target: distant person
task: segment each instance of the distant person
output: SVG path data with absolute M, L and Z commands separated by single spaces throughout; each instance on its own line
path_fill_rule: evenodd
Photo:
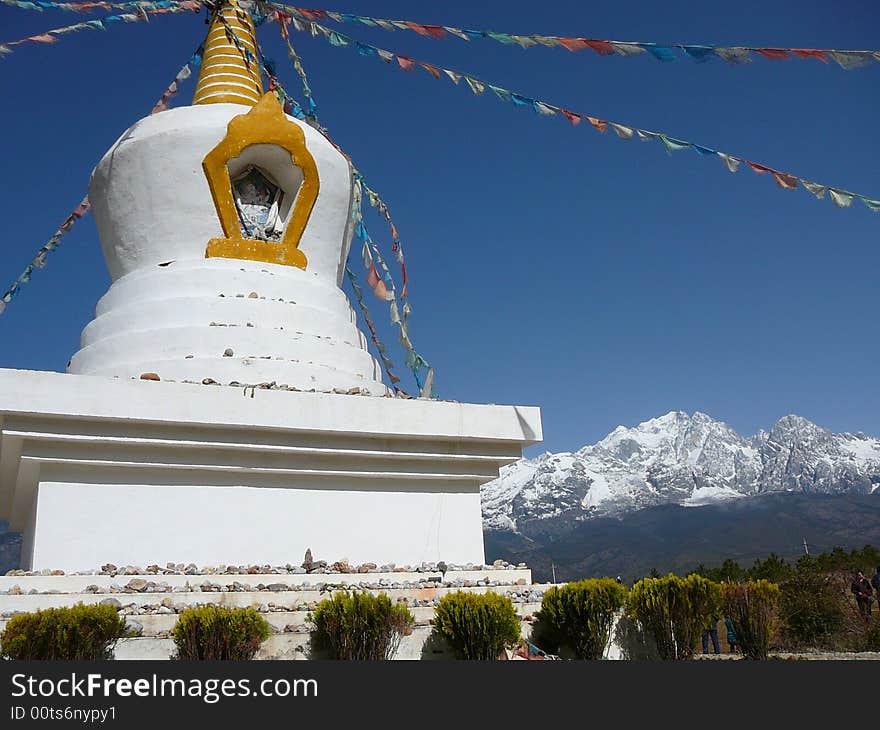
M 725 619 L 725 624 L 727 631 L 727 639 L 731 654 L 741 649 L 736 632 L 735 627 L 731 618 L 728 615 Z
M 866 620 L 870 619 L 873 600 L 873 588 L 861 570 L 858 570 L 851 586 L 851 591 L 854 595 L 861 615 Z
M 719 620 L 718 616 L 713 615 L 710 619 L 709 624 L 704 631 L 702 637 L 702 646 L 703 654 L 709 654 L 708 648 L 709 640 L 711 638 L 713 646 L 714 654 L 718 655 L 721 654 L 717 629 L 717 625 Z
M 878 601 L 880 601 L 880 566 L 877 566 L 875 574 L 871 577 L 871 584 L 877 594 Z M 877 605 L 880 607 L 880 604 Z

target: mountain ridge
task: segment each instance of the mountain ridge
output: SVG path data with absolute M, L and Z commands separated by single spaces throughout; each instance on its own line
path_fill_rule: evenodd
M 685 506 L 709 505 L 776 492 L 796 492 L 804 494 L 871 494 L 880 488 L 880 439 L 860 433 L 833 433 L 794 413 L 781 417 L 769 431 L 761 430 L 746 439 L 725 423 L 699 412 L 673 411 L 631 427 L 619 426 L 600 441 L 572 452 L 550 452 L 503 467 L 499 478 L 484 485 L 481 496 L 485 530 L 516 532 L 527 536 L 535 532 L 555 532 L 598 517 L 620 517 L 643 509 L 670 504 Z

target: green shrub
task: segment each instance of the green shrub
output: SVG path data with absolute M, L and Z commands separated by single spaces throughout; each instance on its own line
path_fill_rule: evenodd
M 692 657 L 705 628 L 719 609 L 721 598 L 720 585 L 693 573 L 685 578 L 670 574 L 661 578 L 645 578 L 634 585 L 627 601 L 627 614 L 654 638 L 660 658 L 666 660 L 688 659 Z
M 227 608 L 211 605 L 183 610 L 180 615 L 172 633 L 176 651 L 176 658 L 182 660 L 241 660 L 252 659 L 264 641 L 271 635 L 272 631 L 267 621 L 254 609 Z
M 495 593 L 476 594 L 459 591 L 445 595 L 435 609 L 434 629 L 451 647 L 457 659 L 470 660 L 497 660 L 503 650 L 516 644 L 520 637 L 520 620 L 510 599 Z
M 777 610 L 780 598 L 780 589 L 778 585 L 767 580 L 762 579 L 743 583 L 723 583 L 723 593 L 724 611 L 732 620 L 743 654 L 746 658 L 763 660 L 768 658 L 771 637 L 777 622 Z
M 5 659 L 26 660 L 94 660 L 111 659 L 116 642 L 127 635 L 125 620 L 118 613 L 116 608 L 108 605 L 88 605 L 78 604 L 72 607 L 52 608 L 13 616 L 0 636 L 0 657 Z
M 844 600 L 837 586 L 832 582 L 827 574 L 814 571 L 799 571 L 795 576 L 781 585 L 780 606 L 779 614 L 783 641 L 786 648 L 832 648 L 844 624 Z
M 411 634 L 415 618 L 405 605 L 393 604 L 386 594 L 374 595 L 368 592 L 340 592 L 320 602 L 311 617 L 314 628 L 312 632 L 313 648 L 327 651 L 332 659 L 347 660 L 389 660 L 397 650 L 404 635 Z
M 569 648 L 578 659 L 593 660 L 601 658 L 607 645 L 617 611 L 624 605 L 627 593 L 626 588 L 612 579 L 604 578 L 578 581 L 559 587 L 550 588 L 543 596 L 541 609 L 537 614 L 536 638 L 542 635 L 548 638 L 555 652 L 556 646 Z

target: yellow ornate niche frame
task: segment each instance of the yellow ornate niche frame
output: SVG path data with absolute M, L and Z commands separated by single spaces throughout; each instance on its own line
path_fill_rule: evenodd
M 320 184 L 316 162 L 306 146 L 304 132 L 299 126 L 287 119 L 275 96 L 271 92 L 265 94 L 249 113 L 234 117 L 228 124 L 226 137 L 203 159 L 203 167 L 225 238 L 211 239 L 207 245 L 206 258 L 221 257 L 293 266 L 306 270 L 307 258 L 298 247 L 318 196 Z M 242 154 L 247 147 L 256 144 L 276 145 L 290 153 L 292 164 L 302 170 L 303 179 L 287 221 L 282 241 L 276 242 L 244 238 L 238 219 L 228 163 Z

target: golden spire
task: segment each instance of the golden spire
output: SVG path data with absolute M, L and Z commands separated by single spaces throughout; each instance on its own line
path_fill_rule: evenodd
M 232 103 L 255 106 L 263 94 L 262 83 L 260 79 L 255 28 L 249 12 L 241 8 L 238 0 L 222 0 L 222 5 L 213 15 L 205 45 L 200 73 L 193 99 L 193 105 L 216 103 Z M 236 38 L 238 44 L 227 36 L 227 27 Z M 238 47 L 247 48 L 248 54 Z

